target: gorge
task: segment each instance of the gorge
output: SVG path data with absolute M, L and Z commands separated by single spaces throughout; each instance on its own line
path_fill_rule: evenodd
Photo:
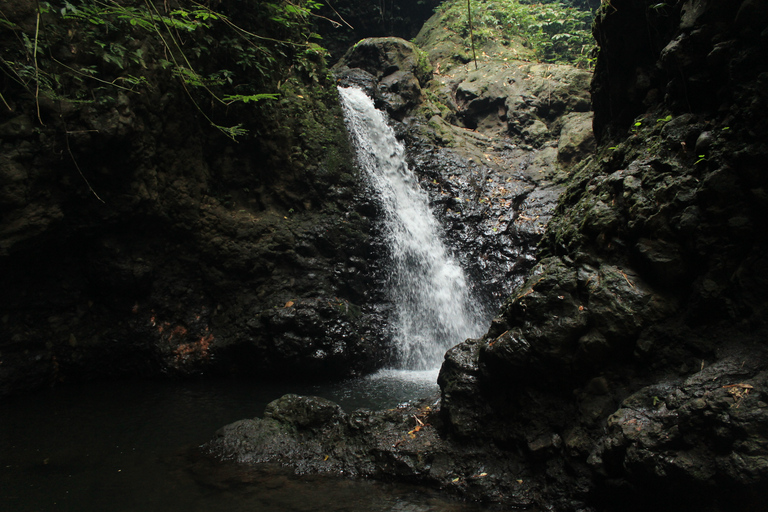
M 200 478 L 204 485 L 260 488 L 253 468 L 280 466 L 292 473 L 367 478 L 426 486 L 492 509 L 584 510 L 759 511 L 768 500 L 768 378 L 765 333 L 767 130 L 761 116 L 768 105 L 768 8 L 763 0 L 602 1 L 592 29 L 598 49 L 594 71 L 542 59 L 531 37 L 507 36 L 503 15 L 481 19 L 476 63 L 471 59 L 461 2 L 444 2 L 412 41 L 378 36 L 355 43 L 328 74 L 316 47 L 284 43 L 267 59 L 257 40 L 251 58 L 237 62 L 230 25 L 210 21 L 189 31 L 180 47 L 165 48 L 141 22 L 139 3 L 121 2 L 136 24 L 118 16 L 105 33 L 85 15 L 14 0 L 2 7 L 3 67 L 0 130 L 0 285 L 0 395 L 14 401 L 37 390 L 80 382 L 85 388 L 121 378 L 238 376 L 247 382 L 304 384 L 367 376 L 397 359 L 392 339 L 398 301 L 388 292 L 391 279 L 382 206 L 371 193 L 348 137 L 336 87 L 357 87 L 387 113 L 406 160 L 440 225 L 439 231 L 471 283 L 470 316 L 489 304 L 491 320 L 448 343 L 438 378 L 439 394 L 381 410 L 347 409 L 298 387 L 220 430 L 201 449 L 191 448 L 179 456 L 183 470 L 213 475 L 228 459 L 240 463 L 222 480 Z M 309 40 L 308 17 L 280 18 L 279 2 L 224 6 L 220 14 L 274 40 Z M 211 90 L 233 83 L 232 104 L 219 104 L 160 59 L 182 50 Z M 177 4 L 161 12 L 148 18 L 179 26 L 178 9 L 205 14 Z M 100 85 L 85 86 L 63 71 L 63 65 L 97 75 Z M 526 12 L 556 8 L 555 4 L 513 3 Z M 22 34 L 43 51 L 26 49 Z M 258 97 L 263 91 L 280 91 L 277 98 Z

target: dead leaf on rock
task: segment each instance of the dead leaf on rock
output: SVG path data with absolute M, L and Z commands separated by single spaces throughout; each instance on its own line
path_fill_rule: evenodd
M 754 386 L 744 383 L 733 384 L 724 386 L 722 387 L 727 389 L 729 394 L 732 395 L 735 401 L 731 406 L 738 408 L 740 404 L 748 395 L 753 388 L 754 390 Z

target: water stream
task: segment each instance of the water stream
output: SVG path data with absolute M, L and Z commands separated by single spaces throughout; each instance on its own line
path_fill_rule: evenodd
M 394 345 L 398 354 L 398 365 L 401 369 L 428 371 L 438 368 L 446 350 L 470 337 L 478 337 L 488 325 L 483 309 L 472 296 L 469 284 L 463 270 L 441 239 L 439 226 L 429 206 L 429 198 L 406 163 L 404 146 L 396 137 L 383 112 L 376 109 L 372 100 L 360 89 L 339 87 L 348 128 L 353 138 L 359 163 L 375 191 L 383 213 L 384 235 L 390 252 L 388 294 L 394 308 L 394 315 L 390 320 Z

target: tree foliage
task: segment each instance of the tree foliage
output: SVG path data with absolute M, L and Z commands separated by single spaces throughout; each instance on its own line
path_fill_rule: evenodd
M 476 41 L 520 38 L 535 51 L 537 57 L 540 61 L 550 63 L 565 63 L 587 68 L 592 66 L 591 52 L 594 47 L 594 41 L 591 33 L 592 13 L 557 2 L 529 5 L 517 0 L 472 0 L 473 30 Z M 463 0 L 448 0 L 438 8 L 449 22 L 448 28 L 457 32 L 464 37 L 470 37 L 467 16 L 467 7 Z
M 41 99 L 74 103 L 94 103 L 114 101 L 118 93 L 133 94 L 167 91 L 173 83 L 180 85 L 195 107 L 210 123 L 232 138 L 243 133 L 242 128 L 224 126 L 217 118 L 217 105 L 221 110 L 235 102 L 251 103 L 277 98 L 279 83 L 289 75 L 298 74 L 310 80 L 324 79 L 326 51 L 315 41 L 320 37 L 312 30 L 311 16 L 321 5 L 313 0 L 275 0 L 271 2 L 237 2 L 215 11 L 200 2 L 155 2 L 148 0 L 52 0 L 40 2 L 33 24 L 10 19 L 0 12 L 0 32 L 4 41 L 16 41 L 15 45 L 5 45 L 0 56 L 0 68 L 4 74 L 3 101 L 18 101 L 23 96 L 34 98 L 38 105 Z

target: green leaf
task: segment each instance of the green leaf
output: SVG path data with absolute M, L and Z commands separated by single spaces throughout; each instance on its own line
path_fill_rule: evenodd
M 237 143 L 237 136 L 246 136 L 249 130 L 242 128 L 242 123 L 235 126 L 229 127 L 213 124 L 214 127 L 218 129 L 228 137 Z
M 245 103 L 256 102 L 264 100 L 274 100 L 278 98 L 280 94 L 272 93 L 259 93 L 261 94 L 247 95 L 227 95 L 222 98 L 223 101 L 228 104 L 236 102 L 241 102 Z

